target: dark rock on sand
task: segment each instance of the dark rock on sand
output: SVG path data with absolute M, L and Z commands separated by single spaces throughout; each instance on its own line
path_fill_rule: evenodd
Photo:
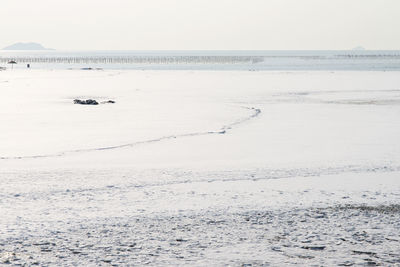
M 90 105 L 97 105 L 99 104 L 96 100 L 90 99 L 85 100 L 75 99 L 73 102 L 75 103 L 73 104 Z M 100 102 L 102 104 L 113 104 L 116 102 L 112 100 L 109 100 Z
M 98 105 L 98 102 L 95 100 L 91 99 L 83 100 L 75 99 L 73 102 L 75 103 L 73 104 L 89 105 Z

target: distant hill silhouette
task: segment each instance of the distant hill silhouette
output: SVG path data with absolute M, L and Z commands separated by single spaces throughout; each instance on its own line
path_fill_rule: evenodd
M 5 50 L 54 50 L 52 49 L 46 48 L 41 45 L 42 44 L 36 43 L 31 42 L 29 43 L 16 43 L 11 45 L 4 48 L 2 49 Z
M 360 51 L 363 50 L 367 50 L 365 48 L 361 46 L 358 46 L 354 48 L 351 50 L 356 50 Z

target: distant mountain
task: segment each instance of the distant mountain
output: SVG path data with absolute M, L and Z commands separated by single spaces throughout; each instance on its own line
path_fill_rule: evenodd
M 353 50 L 357 50 L 358 51 L 363 50 L 367 50 L 365 48 L 361 46 L 358 46 L 352 49 Z
M 41 44 L 37 43 L 29 42 L 31 43 L 16 43 L 11 45 L 4 48 L 2 49 L 5 50 L 52 50 L 54 49 L 49 49 L 42 46 Z

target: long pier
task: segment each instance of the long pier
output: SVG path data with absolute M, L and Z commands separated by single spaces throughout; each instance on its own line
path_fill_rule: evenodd
M 230 64 L 257 63 L 263 61 L 263 57 L 255 56 L 90 56 L 92 57 L 84 56 L 65 57 L 59 56 L 46 56 L 42 57 L 38 56 L 29 56 L 1 57 L 0 55 L 0 63 L 7 63 L 11 61 L 15 61 L 18 63 L 46 63 L 55 64 L 59 63 L 64 64 Z

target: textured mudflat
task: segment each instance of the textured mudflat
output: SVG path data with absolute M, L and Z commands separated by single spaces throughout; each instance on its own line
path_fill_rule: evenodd
M 138 216 L 122 218 L 111 218 L 98 221 L 84 221 L 70 225 L 66 223 L 58 229 L 50 229 L 44 224 L 45 231 L 42 235 L 11 238 L 1 241 L 1 259 L 3 263 L 18 264 L 59 265 L 124 265 L 128 264 L 137 265 L 149 264 L 154 265 L 185 265 L 189 264 L 204 265 L 219 265 L 248 266 L 289 264 L 301 264 L 353 266 L 376 265 L 386 266 L 400 264 L 400 205 L 380 206 L 376 207 L 347 205 L 335 207 L 285 210 L 287 211 L 249 210 L 238 213 L 222 212 L 203 212 L 179 214 L 172 216 Z

